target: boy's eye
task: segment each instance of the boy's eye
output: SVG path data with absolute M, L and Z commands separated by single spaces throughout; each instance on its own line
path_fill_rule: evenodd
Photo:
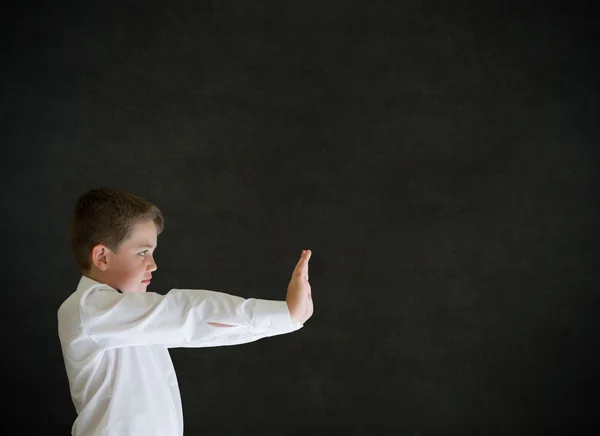
M 139 254 L 144 256 L 145 258 L 145 253 L 149 250 L 145 250 L 145 251 L 139 253 Z

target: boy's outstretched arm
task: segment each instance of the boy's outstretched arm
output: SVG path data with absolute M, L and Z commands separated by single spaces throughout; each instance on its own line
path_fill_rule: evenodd
M 120 293 L 106 285 L 98 284 L 84 290 L 79 300 L 74 302 L 75 307 L 63 309 L 77 311 L 83 333 L 99 347 L 107 349 L 139 345 L 164 345 L 170 348 L 179 347 L 205 347 L 241 344 L 272 336 L 289 333 L 302 328 L 304 322 L 310 318 L 313 311 L 310 286 L 308 282 L 308 261 L 312 253 L 307 250 L 302 254 L 289 283 L 286 301 L 245 298 L 220 292 L 201 289 L 172 289 L 165 295 L 149 292 L 137 294 L 131 293 Z

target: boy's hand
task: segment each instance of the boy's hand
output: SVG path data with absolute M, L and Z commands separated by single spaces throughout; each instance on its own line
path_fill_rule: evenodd
M 304 250 L 295 268 L 287 290 L 286 300 L 292 322 L 299 322 L 303 324 L 313 315 L 313 305 L 310 285 L 308 279 L 308 262 L 312 254 L 310 250 Z

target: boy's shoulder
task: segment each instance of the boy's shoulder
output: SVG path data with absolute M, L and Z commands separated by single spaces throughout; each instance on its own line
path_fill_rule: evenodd
M 57 312 L 59 318 L 72 315 L 74 311 L 78 313 L 81 300 L 84 296 L 97 289 L 113 289 L 107 285 L 92 279 L 84 275 L 82 275 L 75 289 L 60 305 Z
M 86 312 L 85 306 L 90 296 L 98 291 L 103 292 L 107 291 L 116 293 L 117 291 L 108 285 L 92 279 L 84 275 L 82 275 L 74 291 L 62 302 L 57 311 L 58 331 L 59 338 L 65 349 L 70 349 L 71 343 L 77 342 L 86 337 L 84 332 L 82 315 Z

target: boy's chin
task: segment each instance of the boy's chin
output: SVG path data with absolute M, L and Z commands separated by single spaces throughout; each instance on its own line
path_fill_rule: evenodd
M 126 293 L 145 293 L 147 289 L 148 285 L 143 284 L 143 283 L 136 287 L 121 288 L 121 292 Z

